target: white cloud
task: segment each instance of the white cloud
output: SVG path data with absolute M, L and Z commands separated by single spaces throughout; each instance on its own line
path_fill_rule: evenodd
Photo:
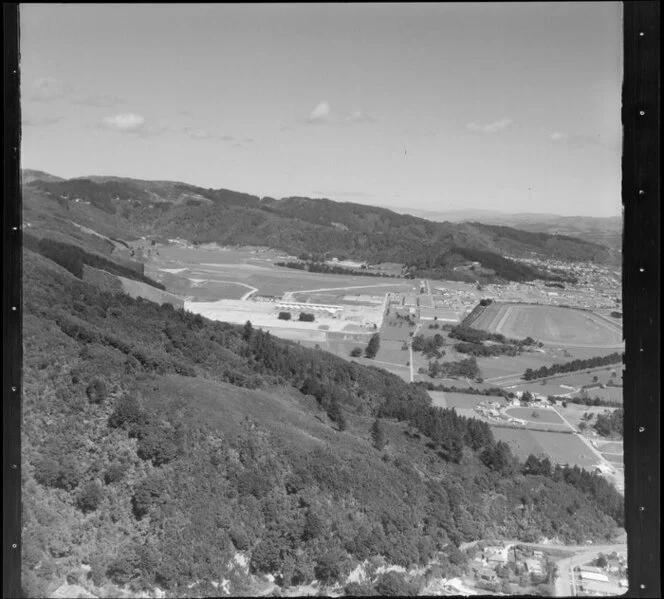
M 209 139 L 211 136 L 209 131 L 200 129 L 194 129 L 186 128 L 185 133 L 190 137 L 194 139 L 198 139 L 200 140 L 205 139 Z
M 331 108 L 328 102 L 322 101 L 314 108 L 307 119 L 307 123 L 312 124 L 321 124 L 329 122 L 331 113 Z
M 554 132 L 548 136 L 550 141 L 558 144 L 563 143 L 571 148 L 579 148 L 591 145 L 602 145 L 604 142 L 599 135 L 593 136 L 594 135 L 572 133 L 572 134 L 558 132 Z
M 376 121 L 374 117 L 367 113 L 359 109 L 351 111 L 346 120 L 353 123 L 372 123 Z
M 49 102 L 62 97 L 68 92 L 67 86 L 60 80 L 54 77 L 50 77 L 37 78 L 32 85 L 32 92 L 29 96 L 30 100 L 41 102 Z
M 549 135 L 550 140 L 556 142 L 558 142 L 563 141 L 567 139 L 567 135 L 563 133 L 559 132 L 554 132 Z
M 488 134 L 498 133 L 506 130 L 510 128 L 514 125 L 514 121 L 509 118 L 504 118 L 497 121 L 485 124 L 471 123 L 467 125 L 467 129 L 472 132 Z
M 121 132 L 127 132 L 134 133 L 141 132 L 144 128 L 146 123 L 145 118 L 139 115 L 131 113 L 124 113 L 111 116 L 108 116 L 101 119 L 101 126 L 105 128 Z

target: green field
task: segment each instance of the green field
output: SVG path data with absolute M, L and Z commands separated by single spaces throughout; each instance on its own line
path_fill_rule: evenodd
M 597 414 L 602 414 L 611 409 L 600 406 L 587 406 L 579 404 L 567 403 L 566 407 L 559 406 L 555 409 L 577 430 L 580 424 L 583 420 L 583 416 L 587 413 L 592 415 L 591 419 L 587 422 L 588 426 L 592 426 L 594 424 Z M 598 447 L 600 451 L 604 450 L 600 447 Z
M 515 429 L 492 426 L 494 437 L 507 443 L 515 454 L 524 461 L 531 454 L 541 457 L 546 455 L 553 463 L 575 465 L 582 467 L 589 468 L 596 466 L 599 462 L 597 457 L 578 436 L 572 434 Z
M 609 380 L 613 380 L 618 385 L 622 385 L 622 367 L 619 364 L 590 371 L 584 370 L 562 375 L 552 376 L 542 380 L 530 383 L 522 382 L 509 387 L 513 391 L 528 391 L 548 395 L 563 395 L 571 393 L 583 386 L 593 384 L 596 376 L 598 383 L 606 384 Z M 616 387 L 607 387 L 603 389 L 596 387 L 587 390 L 588 395 L 594 398 L 595 396 L 617 402 L 622 402 L 623 390 L 622 386 Z M 616 373 L 616 377 L 611 376 L 612 371 Z
M 146 263 L 146 274 L 163 282 L 169 290 L 179 294 L 191 287 L 190 279 L 221 281 L 227 285 L 219 288 L 220 296 L 211 297 L 205 286 L 190 288 L 188 294 L 201 299 L 235 299 L 239 292 L 229 283 L 234 282 L 257 288 L 259 295 L 281 296 L 286 292 L 298 292 L 322 289 L 333 289 L 328 293 L 331 297 L 357 293 L 373 295 L 383 295 L 388 291 L 412 291 L 413 281 L 372 277 L 313 273 L 282 267 L 275 266 L 274 262 L 284 258 L 276 252 L 263 252 L 252 249 L 234 249 L 230 250 L 193 248 L 189 249 L 175 246 L 157 245 Z M 346 287 L 358 287 L 358 290 L 339 290 Z M 167 272 L 162 269 L 174 270 L 185 269 L 181 272 Z M 251 289 L 237 285 L 245 293 Z
M 502 398 L 498 397 L 452 392 L 429 391 L 432 401 L 432 405 L 443 408 L 454 408 L 458 410 L 472 410 L 481 403 L 488 401 L 497 401 L 502 403 Z
M 530 368 L 534 370 L 544 366 L 548 367 L 556 363 L 563 363 L 570 360 L 559 357 L 546 350 L 543 352 L 525 352 L 515 357 L 502 356 L 478 358 L 477 361 L 485 379 L 489 379 L 514 374 L 522 374 L 526 369 Z
M 617 403 L 621 403 L 623 400 L 623 387 L 607 387 L 603 389 L 599 388 L 593 388 L 587 390 L 588 395 L 593 398 L 598 397 L 605 400 Z
M 610 441 L 605 443 L 599 442 L 597 444 L 599 450 L 604 453 L 621 454 L 623 453 L 623 443 L 621 442 Z
M 622 453 L 618 454 L 604 453 L 602 453 L 602 456 L 606 459 L 613 464 L 624 464 L 624 457 Z
M 505 410 L 505 413 L 517 418 L 519 418 L 531 422 L 541 424 L 554 424 L 568 427 L 558 414 L 553 409 L 543 409 L 520 407 L 516 407 Z
M 519 304 L 493 303 L 487 307 L 473 324 L 474 328 L 500 333 L 511 338 L 524 338 L 529 336 L 543 343 L 587 347 L 609 347 L 620 346 L 622 342 L 622 335 L 618 324 L 614 325 L 592 313 L 579 310 L 550 306 Z
M 378 296 L 382 300 L 384 295 L 389 292 L 400 293 L 406 293 L 413 292 L 412 282 L 404 282 L 385 278 L 369 277 L 354 277 L 346 275 L 322 275 L 300 271 L 292 271 L 300 274 L 301 278 L 307 280 L 311 277 L 326 276 L 328 280 L 325 286 L 320 286 L 328 290 L 321 292 L 314 291 L 314 286 L 310 287 L 313 291 L 297 293 L 295 297 L 296 301 L 309 301 L 313 303 L 337 303 L 353 305 L 376 305 L 377 301 L 362 301 L 344 300 L 345 296 L 352 295 Z M 336 280 L 337 284 L 330 284 L 329 277 L 333 277 L 332 283 Z M 293 270 L 291 269 L 279 269 L 283 270 Z

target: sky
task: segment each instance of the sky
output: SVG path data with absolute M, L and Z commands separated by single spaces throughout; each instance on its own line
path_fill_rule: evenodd
M 621 159 L 622 9 L 621 2 L 527 3 L 277 4 L 95 4 L 21 4 L 21 50 L 22 166 L 66 177 L 105 175 L 182 181 L 208 188 L 226 188 L 268 197 L 306 196 L 390 207 L 437 211 L 471 209 L 604 216 L 620 215 Z

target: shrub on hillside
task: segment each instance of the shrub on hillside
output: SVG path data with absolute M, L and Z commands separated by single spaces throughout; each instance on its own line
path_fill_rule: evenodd
M 347 558 L 344 552 L 339 549 L 332 549 L 319 558 L 314 569 L 316 578 L 325 584 L 331 584 L 339 581 L 347 568 Z
M 128 464 L 116 463 L 111 464 L 104 474 L 104 481 L 107 485 L 119 481 L 124 475 L 128 469 Z
M 417 586 L 405 580 L 402 574 L 392 571 L 382 575 L 375 587 L 378 594 L 382 596 L 416 596 L 419 590 Z
M 55 456 L 49 456 L 42 459 L 35 464 L 35 478 L 41 485 L 62 489 L 69 492 L 78 486 L 80 479 L 80 474 L 72 457 L 70 456 L 65 456 L 60 459 Z
M 177 433 L 174 429 L 158 424 L 149 424 L 138 431 L 138 442 L 137 455 L 144 460 L 150 460 L 156 466 L 160 466 L 169 462 L 177 458 L 180 453 L 180 445 Z
M 147 477 L 140 483 L 135 488 L 134 494 L 131 501 L 133 512 L 136 518 L 140 520 L 149 512 L 152 507 L 168 498 L 165 482 L 163 478 L 157 474 L 152 474 Z
M 141 426 L 145 424 L 147 420 L 147 416 L 141 407 L 137 399 L 132 395 L 123 395 L 118 401 L 115 409 L 109 418 L 109 426 L 113 428 L 121 428 L 130 429 L 136 426 Z
M 96 404 L 100 404 L 104 402 L 107 396 L 107 389 L 106 385 L 104 381 L 100 379 L 96 379 L 87 386 L 86 390 L 86 394 L 90 403 Z
M 99 485 L 94 482 L 87 482 L 81 489 L 77 497 L 76 502 L 77 507 L 83 512 L 86 513 L 96 510 L 100 504 L 104 497 L 103 492 Z

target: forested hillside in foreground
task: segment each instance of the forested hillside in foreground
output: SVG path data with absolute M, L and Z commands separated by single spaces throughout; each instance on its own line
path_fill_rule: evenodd
M 487 425 L 432 406 L 425 391 L 377 368 L 363 367 L 328 354 L 276 339 L 250 326 L 232 326 L 123 295 L 102 292 L 36 252 L 24 251 L 23 510 L 23 583 L 26 596 L 42 597 L 67 580 L 75 581 L 102 596 L 110 596 L 119 585 L 133 593 L 158 587 L 172 596 L 219 596 L 219 584 L 225 580 L 232 595 L 252 594 L 251 578 L 233 559 L 239 552 L 249 560 L 250 573 L 272 573 L 282 587 L 316 580 L 343 583 L 354 564 L 377 555 L 397 565 L 426 564 L 439 551 L 445 576 L 461 573 L 466 559 L 457 545 L 477 538 L 558 538 L 571 542 L 608 538 L 623 519 L 621 496 L 599 476 L 574 468 L 553 467 L 546 459 L 518 463 L 505 443 L 496 443 Z

